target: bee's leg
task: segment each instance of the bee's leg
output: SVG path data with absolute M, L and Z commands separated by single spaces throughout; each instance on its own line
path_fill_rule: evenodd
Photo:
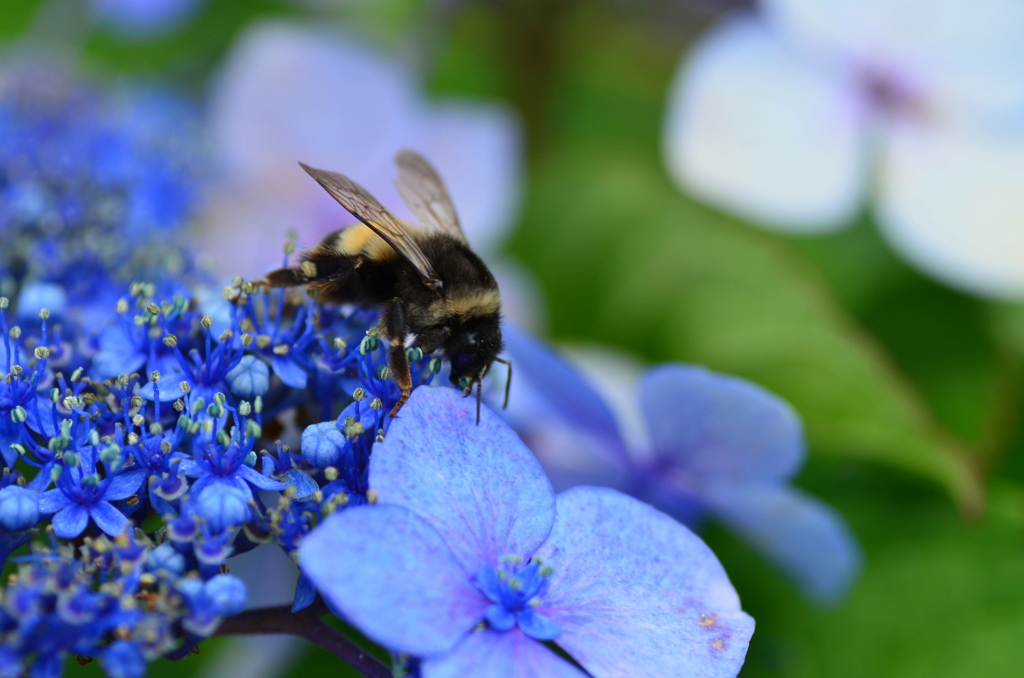
M 388 350 L 388 366 L 396 382 L 402 391 L 402 395 L 391 411 L 390 416 L 394 418 L 410 396 L 412 385 L 412 375 L 404 340 L 407 333 L 407 328 L 404 304 L 396 297 L 385 309 L 382 319 L 382 327 L 384 335 L 392 342 Z

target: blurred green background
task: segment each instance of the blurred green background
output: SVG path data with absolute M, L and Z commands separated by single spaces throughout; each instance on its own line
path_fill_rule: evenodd
M 415 0 L 292 3 L 266 0 L 211 0 L 193 22 L 172 35 L 149 41 L 125 41 L 97 29 L 79 37 L 82 69 L 92 73 L 166 78 L 202 98 L 207 79 L 239 30 L 255 19 L 271 15 L 315 17 L 365 34 L 386 47 L 418 54 L 432 93 L 496 98 L 513 104 L 525 121 L 528 183 L 521 220 L 507 250 L 535 275 L 543 291 L 551 340 L 611 344 L 653 361 L 681 360 L 748 377 L 789 399 L 805 419 L 812 454 L 797 483 L 840 510 L 865 549 L 864 575 L 844 601 L 830 609 L 815 608 L 737 539 L 714 527 L 705 536 L 722 560 L 757 628 L 742 675 L 835 678 L 1020 676 L 1024 665 L 1024 442 L 1021 437 L 1024 307 L 974 299 L 930 281 L 910 269 L 889 250 L 866 212 L 854 228 L 835 235 L 792 237 L 772 235 L 690 199 L 669 182 L 661 159 L 660 136 L 667 89 L 678 59 L 695 36 L 735 4 L 713 0 L 420 2 Z M 0 2 L 0 39 L 13 41 L 36 22 L 42 2 Z M 327 654 L 310 648 L 287 676 L 347 676 Z M 161 662 L 150 669 L 153 676 L 191 674 L 216 655 L 221 639 L 179 664 Z M 101 675 L 94 665 L 78 675 Z

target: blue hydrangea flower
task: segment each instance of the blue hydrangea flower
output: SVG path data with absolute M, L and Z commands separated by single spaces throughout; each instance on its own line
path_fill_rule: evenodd
M 308 536 L 300 548 L 299 565 L 335 609 L 362 631 L 394 651 L 419 656 L 424 678 L 526 675 L 582 678 L 584 674 L 543 645 L 551 639 L 592 675 L 670 675 L 735 676 L 741 667 L 753 626 L 715 556 L 694 534 L 667 516 L 613 489 L 576 488 L 556 496 L 545 474 L 515 433 L 488 409 L 475 424 L 475 405 L 450 388 L 417 389 L 371 459 L 370 481 L 380 503 L 339 512 Z
M 108 316 L 121 286 L 142 272 L 150 282 L 171 285 L 181 282 L 192 266 L 182 247 L 181 231 L 200 204 L 198 182 L 203 161 L 197 147 L 197 116 L 184 102 L 164 92 L 140 89 L 115 91 L 89 86 L 56 69 L 27 65 L 18 71 L 6 73 L 0 85 L 0 216 L 0 232 L 5 246 L 0 251 L 0 276 L 21 291 L 14 299 L 27 306 L 18 315 L 32 316 L 44 300 L 52 314 L 69 316 L 64 320 L 93 325 Z
M 722 521 L 784 571 L 813 600 L 824 603 L 835 601 L 847 591 L 859 572 L 861 551 L 844 521 L 832 508 L 788 484 L 804 463 L 806 451 L 800 418 L 786 402 L 753 383 L 695 366 L 678 364 L 659 365 L 644 373 L 635 391 L 629 383 L 616 383 L 613 388 L 625 410 L 620 417 L 579 372 L 545 346 L 515 326 L 504 327 L 508 351 L 516 366 L 519 394 L 513 393 L 511 420 L 560 487 L 596 483 L 616 487 L 656 506 L 694 527 L 707 517 Z M 616 421 L 621 419 L 634 423 L 622 431 Z
M 112 473 L 108 463 L 106 478 L 98 475 L 97 450 L 93 447 L 87 447 L 78 452 L 66 452 L 65 457 L 75 456 L 75 462 L 63 465 L 64 471 L 57 477 L 56 488 L 42 493 L 39 498 L 39 511 L 45 514 L 55 514 L 52 519 L 55 535 L 67 539 L 76 537 L 84 531 L 90 519 L 106 534 L 116 536 L 123 531 L 127 518 L 111 502 L 126 499 L 136 493 L 145 478 L 145 471 L 139 467 L 117 473 Z

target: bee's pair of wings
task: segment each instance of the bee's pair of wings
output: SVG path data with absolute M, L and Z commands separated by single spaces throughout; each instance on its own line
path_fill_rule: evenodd
M 363 187 L 342 174 L 313 168 L 301 163 L 301 167 L 337 200 L 346 210 L 381 237 L 418 271 L 426 285 L 434 289 L 440 289 L 442 284 L 434 268 L 407 227 L 394 217 Z M 426 231 L 447 234 L 463 243 L 467 243 L 451 199 L 438 173 L 424 157 L 410 150 L 403 150 L 395 158 L 399 176 L 395 183 L 401 197 Z

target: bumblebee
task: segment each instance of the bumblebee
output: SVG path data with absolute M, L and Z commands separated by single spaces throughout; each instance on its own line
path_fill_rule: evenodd
M 263 282 L 273 287 L 307 286 L 317 291 L 318 300 L 381 308 L 380 330 L 389 343 L 387 364 L 403 394 L 389 415 L 394 418 L 409 397 L 413 379 L 406 349 L 418 346 L 425 354 L 437 351 L 450 362 L 450 382 L 469 396 L 477 387 L 477 419 L 479 423 L 482 380 L 495 361 L 507 364 L 506 405 L 511 381 L 511 363 L 497 357 L 503 347 L 500 325 L 500 297 L 497 282 L 482 260 L 470 248 L 449 195 L 440 176 L 425 158 L 407 149 L 396 155 L 398 193 L 422 226 L 417 229 L 391 215 L 366 189 L 342 174 L 299 165 L 360 222 L 329 234 L 317 247 L 302 254 L 300 265 L 272 271 Z

